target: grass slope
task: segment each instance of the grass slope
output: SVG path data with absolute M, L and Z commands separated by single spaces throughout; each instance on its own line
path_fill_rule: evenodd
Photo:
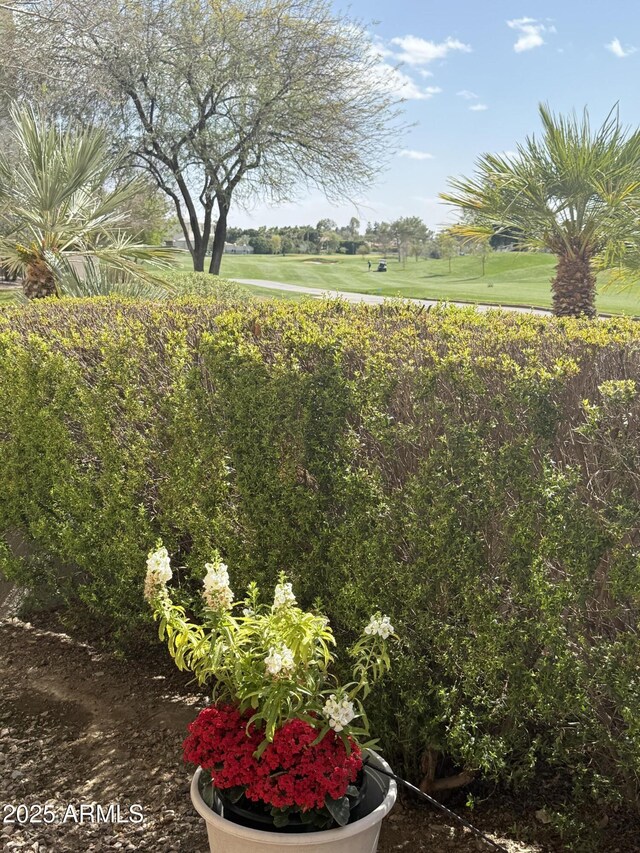
M 481 273 L 481 261 L 475 257 L 452 258 L 451 271 L 447 260 L 408 260 L 405 265 L 390 259 L 387 274 L 374 272 L 378 257 L 371 255 L 372 271 L 368 271 L 367 259 L 350 256 L 272 256 L 266 255 L 244 256 L 224 255 L 221 273 L 224 277 L 271 280 L 311 287 L 372 293 L 390 297 L 412 297 L 495 304 L 508 304 L 551 307 L 550 281 L 554 274 L 555 258 L 549 254 L 495 253 L 487 257 L 484 277 Z M 599 311 L 640 315 L 640 286 L 620 292 L 611 288 L 604 290 L 604 277 L 599 287 L 597 306 Z M 182 263 L 189 269 L 190 259 L 186 255 Z
M 453 258 L 450 273 L 447 260 L 408 260 L 405 265 L 389 259 L 387 274 L 374 272 L 379 257 L 371 255 L 372 268 L 369 272 L 367 258 L 339 255 L 304 255 L 280 256 L 258 255 L 240 256 L 224 255 L 221 272 L 225 278 L 251 279 L 281 282 L 322 289 L 372 293 L 390 297 L 411 297 L 490 304 L 521 305 L 547 308 L 551 306 L 550 281 L 554 274 L 555 258 L 549 254 L 494 253 L 487 257 L 483 277 L 480 258 L 466 256 Z M 605 288 L 606 276 L 600 276 L 597 309 L 606 313 L 640 315 L 640 285 L 621 291 L 616 287 Z M 243 285 L 242 289 L 255 296 L 296 301 L 304 297 L 297 294 L 252 286 Z M 184 271 L 192 271 L 190 256 L 186 252 L 180 257 L 179 266 Z M 0 291 L 0 305 L 12 302 L 13 293 Z

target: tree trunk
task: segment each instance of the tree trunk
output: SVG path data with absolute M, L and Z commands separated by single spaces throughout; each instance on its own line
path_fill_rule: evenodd
M 215 275 L 219 275 L 222 257 L 224 251 L 227 229 L 227 219 L 229 207 L 228 204 L 218 201 L 219 214 L 215 229 L 214 236 L 211 260 L 209 268 L 209 273 Z
M 191 253 L 192 256 L 193 268 L 195 272 L 204 272 L 204 264 L 206 256 L 206 245 L 195 245 Z
M 23 292 L 28 299 L 35 299 L 44 298 L 52 296 L 58 296 L 58 292 L 56 286 L 53 274 L 47 265 L 43 261 L 39 260 L 28 265 L 25 271 L 23 282 Z
M 596 282 L 589 258 L 560 256 L 556 270 L 556 276 L 552 283 L 553 299 L 553 313 L 557 316 L 566 316 L 575 317 L 584 316 L 591 318 L 596 316 L 595 300 Z
M 212 202 L 208 201 L 204 208 L 204 217 L 202 229 L 194 239 L 194 248 L 192 252 L 192 256 L 195 272 L 204 272 L 204 266 L 208 250 L 210 238 L 212 213 Z

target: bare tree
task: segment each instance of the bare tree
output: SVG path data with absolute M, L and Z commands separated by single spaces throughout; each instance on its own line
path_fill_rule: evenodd
M 14 5 L 11 54 L 20 71 L 15 89 L 42 97 L 43 90 L 59 113 L 82 113 L 109 123 L 116 138 L 127 146 L 134 162 L 149 173 L 173 203 L 196 269 L 203 270 L 212 234 L 213 247 L 209 271 L 218 274 L 232 199 L 245 204 L 258 197 L 276 201 L 292 198 L 302 188 L 317 187 L 330 199 L 349 198 L 372 180 L 384 164 L 392 140 L 398 136 L 398 110 L 364 25 L 335 13 L 327 0 L 162 0 L 98 1 L 92 5 L 77 0 L 19 0 Z

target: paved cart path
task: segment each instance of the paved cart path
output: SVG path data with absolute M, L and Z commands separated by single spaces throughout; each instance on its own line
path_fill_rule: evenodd
M 381 304 L 393 297 L 352 291 L 339 291 L 278 282 L 269 280 L 247 279 L 230 279 L 238 283 L 269 289 L 304 294 L 316 298 L 339 298 L 352 303 L 363 303 L 371 305 Z M 405 301 L 428 307 L 445 304 L 461 307 L 474 307 L 480 311 L 494 310 L 498 309 L 523 313 L 532 313 L 544 316 L 551 316 L 550 310 L 529 306 L 493 305 L 451 301 L 447 300 L 434 300 L 414 298 L 406 298 Z

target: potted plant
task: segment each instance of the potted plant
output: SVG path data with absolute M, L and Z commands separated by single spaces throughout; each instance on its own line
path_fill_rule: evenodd
M 341 685 L 331 670 L 335 640 L 326 616 L 299 608 L 291 585 L 281 573 L 271 604 L 261 603 L 258 587 L 251 583 L 245 599 L 235 604 L 227 567 L 217 555 L 207 566 L 202 589 L 202 621 L 188 619 L 185 608 L 173 602 L 167 584 L 172 576 L 168 552 L 160 545 L 148 556 L 145 595 L 159 623 L 160 638 L 167 641 L 169 652 L 180 669 L 192 671 L 201 685 L 212 681 L 212 700 L 191 724 L 184 745 L 185 760 L 198 766 L 190 789 L 194 806 L 205 820 L 212 853 L 243 853 L 301 847 L 309 853 L 375 853 L 382 819 L 395 803 L 396 784 L 375 768 L 390 769 L 375 752 L 375 742 L 368 740 L 369 727 L 363 704 L 372 683 L 381 678 L 391 665 L 386 642 L 395 636 L 388 616 L 375 612 L 349 653 L 353 661 L 353 681 Z

